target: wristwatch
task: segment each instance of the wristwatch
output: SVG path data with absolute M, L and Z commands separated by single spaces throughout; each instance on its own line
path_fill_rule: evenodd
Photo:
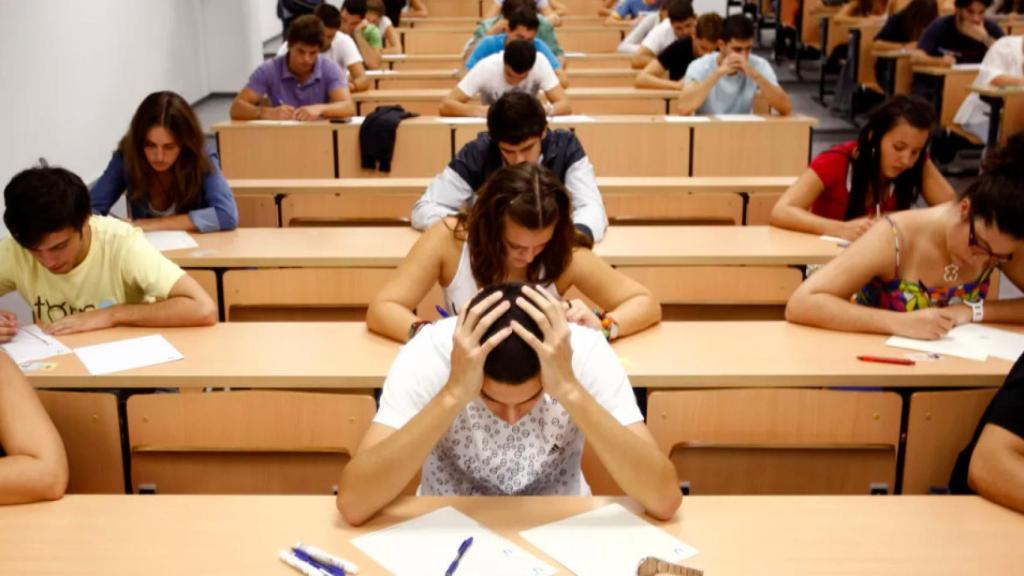
M 980 299 L 975 301 L 968 301 L 964 302 L 972 309 L 972 317 L 971 321 L 974 323 L 979 323 L 983 321 L 984 317 L 984 299 Z

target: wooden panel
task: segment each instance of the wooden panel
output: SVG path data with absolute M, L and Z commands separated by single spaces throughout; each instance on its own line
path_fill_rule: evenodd
M 380 102 L 357 102 L 357 108 L 359 115 L 365 116 L 370 114 L 380 106 L 386 106 L 401 105 L 406 111 L 415 113 L 424 116 L 437 116 L 439 112 L 441 98 L 429 101 L 411 101 L 395 98 L 397 99 Z
M 131 441 L 133 486 L 155 484 L 158 493 L 281 493 L 330 494 L 337 483 L 344 465 L 359 444 L 375 413 L 375 402 L 371 396 L 359 395 L 264 391 L 134 396 L 128 400 L 128 424 Z
M 688 176 L 690 169 L 689 163 L 690 151 L 690 124 L 642 121 L 634 123 L 581 123 L 575 126 L 575 133 L 580 140 L 598 176 Z M 579 102 L 573 101 L 574 112 L 578 105 L 592 103 L 588 101 Z M 623 146 L 627 141 L 629 146 Z
M 217 285 L 217 278 L 216 273 L 212 270 L 204 270 L 190 269 L 186 271 L 192 278 L 196 280 L 203 289 L 211 298 L 219 308 L 219 299 Z
M 296 195 L 286 196 L 282 201 L 282 223 L 284 227 L 318 225 L 409 225 L 413 206 L 421 193 L 404 195 L 339 195 Z
M 1004 107 L 1000 135 L 1000 144 L 1005 144 L 1008 138 L 1024 130 L 1024 95 L 1013 94 L 1008 96 L 1004 100 Z
M 566 52 L 600 53 L 615 52 L 623 36 L 621 30 L 605 27 L 577 27 L 575 28 L 559 28 L 557 33 L 559 42 Z
M 239 227 L 277 227 L 279 218 L 277 205 L 274 197 L 262 196 L 244 196 L 236 194 L 235 199 L 239 214 Z
M 98 392 L 71 392 L 42 390 L 38 392 L 40 399 L 61 437 L 67 454 L 70 475 L 67 490 L 69 494 L 79 493 L 96 494 L 124 494 L 124 473 L 121 453 L 122 449 L 116 396 L 112 393 Z
M 849 28 L 844 25 L 837 24 L 833 18 L 829 18 L 828 29 L 828 43 L 825 50 L 826 55 L 830 55 L 838 45 L 849 43 Z
M 458 83 L 458 79 L 453 76 L 444 78 L 404 78 L 388 77 L 376 79 L 378 89 L 384 90 L 401 89 L 450 89 L 455 87 Z
M 636 114 L 655 115 L 668 113 L 665 99 L 656 97 L 645 99 L 617 99 L 613 98 L 605 99 L 573 99 L 570 93 L 570 101 L 573 114 L 606 115 L 625 114 Z
M 461 17 L 479 17 L 481 14 L 481 2 L 485 0 L 429 0 L 428 7 L 431 18 L 435 16 L 446 17 L 452 16 Z
M 884 482 L 894 488 L 896 455 L 900 432 L 901 400 L 897 394 L 885 392 L 842 392 L 821 390 L 765 389 L 739 389 L 732 390 L 672 391 L 651 393 L 648 402 L 648 426 L 663 452 L 673 457 L 681 481 L 689 481 L 696 492 L 703 494 L 741 493 L 773 494 L 868 493 L 868 482 Z
M 571 55 L 567 55 L 566 66 L 567 70 L 580 69 L 607 68 L 630 68 L 630 61 L 631 55 L 614 52 L 603 52 L 599 53 L 589 53 L 582 57 L 575 57 Z
M 989 389 L 931 392 L 919 392 L 911 394 L 906 443 L 906 456 L 903 480 L 903 494 L 928 494 L 931 487 L 947 487 L 954 465 L 959 454 L 969 443 L 983 413 L 998 389 Z
M 451 129 L 449 125 L 438 122 L 432 119 L 410 119 L 399 124 L 396 134 L 395 146 L 390 174 L 361 168 L 361 158 L 359 142 L 360 126 L 344 125 L 337 132 L 340 176 L 345 178 L 358 177 L 420 177 L 433 176 L 442 170 L 452 158 Z M 432 104 L 435 113 L 438 105 Z
M 807 168 L 809 153 L 811 126 L 805 122 L 782 120 L 767 120 L 763 122 L 711 122 L 694 124 L 693 159 L 692 176 L 797 176 Z
M 965 71 L 968 73 L 959 73 L 947 74 L 943 83 L 942 110 L 941 109 L 940 120 L 942 126 L 949 126 L 953 124 L 953 120 L 960 107 L 970 92 L 970 88 L 977 76 L 977 71 Z
M 803 275 L 800 269 L 795 268 L 760 266 L 689 266 L 683 267 L 665 266 L 661 267 L 619 266 L 618 270 L 649 288 L 657 300 L 665 304 L 784 304 L 802 281 Z
M 409 29 L 401 28 L 400 32 L 404 48 L 404 54 L 444 54 L 461 53 L 472 34 L 472 30 L 456 28 L 417 28 Z
M 821 0 L 805 0 L 801 3 L 802 17 L 802 22 L 801 39 L 804 44 L 821 50 L 821 28 L 820 21 L 821 17 L 825 15 L 821 10 L 823 6 Z
M 872 50 L 875 38 L 881 29 L 882 24 L 862 24 L 858 27 L 860 30 L 861 38 L 859 46 L 858 73 L 857 84 L 863 86 L 868 86 L 880 92 L 884 92 L 877 81 L 875 73 L 875 65 L 876 59 Z
M 618 193 L 602 192 L 606 212 L 610 221 L 616 224 L 638 224 L 648 222 L 655 222 L 661 224 L 699 224 L 716 223 L 739 225 L 743 223 L 743 198 L 738 194 L 651 193 Z
M 239 123 L 215 125 L 218 136 L 218 144 L 223 172 L 227 178 L 331 178 L 335 177 L 334 168 L 333 131 L 330 124 L 320 123 L 295 126 L 274 126 Z
M 780 193 L 750 194 L 747 203 L 745 219 L 745 224 L 750 226 L 757 225 L 768 225 L 770 221 L 771 212 L 774 206 L 782 194 Z
M 570 70 L 569 75 L 569 86 L 574 87 L 626 87 L 633 86 L 635 81 L 635 74 L 619 74 L 597 75 L 574 75 Z

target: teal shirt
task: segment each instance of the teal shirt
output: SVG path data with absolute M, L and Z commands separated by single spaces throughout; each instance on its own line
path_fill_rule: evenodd
M 560 45 L 554 27 L 545 16 L 538 14 L 540 24 L 538 30 L 537 38 L 543 41 L 551 50 L 557 56 L 564 56 L 564 50 Z M 501 15 L 481 20 L 474 32 L 474 40 L 479 40 L 486 35 L 487 30 L 493 27 L 499 20 Z

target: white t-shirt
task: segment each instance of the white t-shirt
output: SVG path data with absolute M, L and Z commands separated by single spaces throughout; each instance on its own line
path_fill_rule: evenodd
M 660 13 L 656 11 L 643 14 L 630 32 L 622 41 L 618 47 L 618 52 L 634 54 L 639 51 L 640 44 L 654 28 L 659 24 L 660 18 Z
M 536 5 L 539 10 L 546 9 L 549 5 L 549 0 L 535 0 Z M 503 5 L 504 0 L 494 0 L 495 4 L 499 5 Z
M 990 46 L 984 57 L 974 83 L 978 87 L 986 87 L 997 77 L 1003 75 L 1024 76 L 1024 36 L 1007 36 L 1001 38 Z M 990 115 L 990 105 L 982 101 L 977 93 L 971 92 L 963 102 L 955 117 L 954 122 L 974 133 L 982 139 L 986 141 Z
M 338 32 L 333 39 L 330 49 L 324 53 L 334 60 L 344 71 L 348 72 L 348 67 L 354 64 L 363 62 L 363 59 L 355 42 L 349 35 Z M 286 40 L 278 50 L 277 55 L 280 56 L 286 54 L 288 50 L 288 44 Z
M 419 492 L 423 495 L 590 495 L 590 490 L 582 475 L 580 464 L 584 437 L 562 405 L 544 393 L 533 409 L 513 426 L 499 418 L 478 398 L 466 406 L 431 452 L 424 465 Z M 457 318 L 452 317 L 425 327 L 402 348 L 385 381 L 375 422 L 398 430 L 406 425 L 442 390 L 449 378 L 453 335 Z M 624 427 L 643 421 L 629 380 L 615 353 L 600 332 L 577 325 L 570 325 L 573 370 L 583 387 Z
M 650 50 L 654 55 L 660 55 L 667 47 L 677 40 L 674 29 L 672 28 L 670 19 L 666 18 L 656 25 L 644 38 L 640 45 Z
M 559 81 L 547 59 L 538 54 L 534 65 L 524 80 L 517 85 L 511 85 L 506 80 L 504 70 L 503 52 L 499 52 L 483 59 L 474 66 L 458 84 L 458 88 L 472 99 L 479 94 L 482 104 L 489 106 L 495 102 L 504 94 L 511 91 L 520 91 L 536 96 L 539 91 L 547 92 L 559 86 Z

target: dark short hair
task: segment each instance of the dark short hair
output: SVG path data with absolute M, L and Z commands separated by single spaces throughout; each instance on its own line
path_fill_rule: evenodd
M 13 177 L 4 190 L 5 211 L 4 222 L 12 237 L 24 248 L 33 249 L 38 246 L 45 236 L 70 227 L 80 232 L 91 215 L 89 191 L 81 178 L 66 169 L 46 167 L 24 170 Z
M 288 27 L 287 42 L 290 48 L 300 43 L 321 48 L 325 42 L 326 31 L 325 26 L 319 17 L 310 14 L 297 17 Z
M 1018 134 L 1009 140 L 1006 145 L 992 154 L 994 158 L 986 162 L 986 170 L 963 191 L 960 198 L 968 198 L 971 202 L 971 216 L 981 218 L 989 227 L 994 223 L 1000 231 L 1017 239 L 1024 239 L 1024 134 Z
M 672 22 L 680 22 L 697 17 L 690 0 L 668 0 L 667 9 L 668 19 Z
M 346 0 L 341 9 L 349 14 L 358 16 L 365 17 L 367 12 L 367 4 L 366 0 Z
M 538 15 L 535 7 L 529 7 L 521 5 L 514 8 L 506 17 L 508 21 L 508 27 L 509 31 L 514 30 L 519 27 L 524 27 L 529 30 L 538 30 L 540 23 Z
M 341 25 L 341 18 L 340 11 L 335 7 L 328 3 L 323 3 L 316 8 L 313 14 L 321 20 L 326 28 L 338 29 Z
M 975 3 L 979 3 L 983 4 L 986 9 L 992 6 L 993 0 L 955 0 L 954 4 L 955 8 L 960 9 L 964 9 L 968 8 L 971 4 Z
M 723 21 L 722 17 L 718 14 L 714 12 L 710 12 L 700 16 L 697 21 L 695 29 L 695 36 L 703 40 L 712 41 L 717 41 L 721 36 Z
M 374 12 L 381 15 L 385 15 L 386 9 L 383 0 L 367 0 L 367 12 Z
M 509 67 L 518 74 L 522 74 L 531 70 L 536 62 L 537 55 L 537 51 L 533 42 L 525 40 L 514 40 L 505 46 L 503 58 L 505 65 Z
M 546 114 L 540 101 L 533 95 L 518 91 L 510 91 L 501 96 L 489 109 L 487 119 L 487 126 L 490 137 L 495 143 L 518 144 L 530 138 L 542 136 L 547 126 Z
M 521 9 L 537 12 L 537 9 L 535 0 L 504 0 L 501 6 L 501 17 L 508 20 L 514 11 Z
M 753 39 L 755 33 L 754 26 L 750 19 L 743 15 L 735 14 L 724 19 L 722 27 L 720 40 L 727 43 L 732 40 L 744 40 Z
M 492 380 L 508 385 L 519 385 L 540 374 L 540 365 L 538 356 L 531 346 L 517 334 L 513 332 L 492 350 L 487 357 L 484 364 L 484 375 Z M 540 340 L 544 339 L 543 333 L 538 325 L 528 313 L 516 304 L 515 300 L 522 294 L 522 289 L 525 285 L 521 283 L 503 283 L 489 286 L 480 291 L 468 305 L 472 307 L 495 292 L 502 292 L 502 297 L 494 306 L 506 300 L 511 304 L 508 310 L 496 319 L 480 339 L 483 343 L 494 334 L 510 325 L 515 320 Z

